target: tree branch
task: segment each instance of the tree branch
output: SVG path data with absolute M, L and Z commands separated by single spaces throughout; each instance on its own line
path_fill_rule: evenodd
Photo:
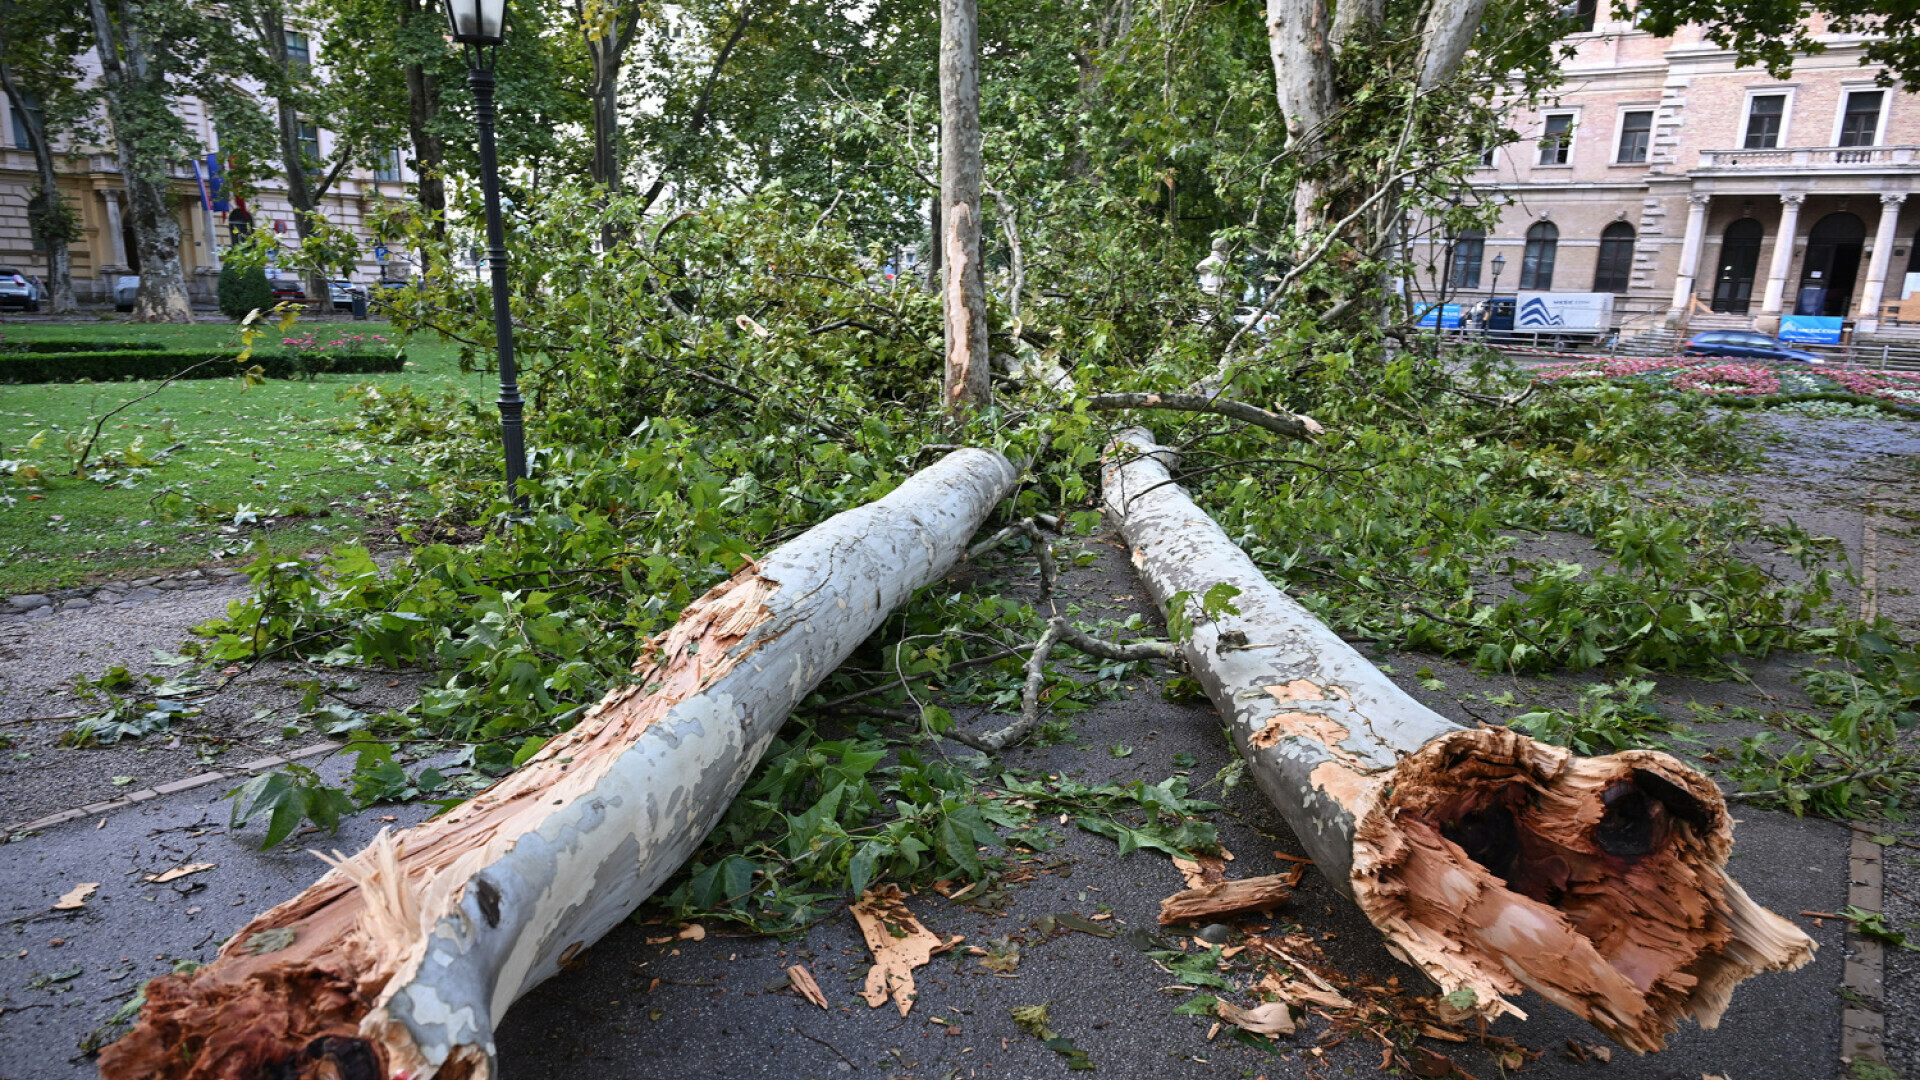
M 1215 414 L 1248 423 L 1285 437 L 1308 442 L 1325 430 L 1309 416 L 1274 413 L 1243 402 L 1200 394 L 1174 393 L 1116 393 L 1095 396 L 1088 401 L 1089 411 L 1117 411 L 1129 409 L 1152 408 Z

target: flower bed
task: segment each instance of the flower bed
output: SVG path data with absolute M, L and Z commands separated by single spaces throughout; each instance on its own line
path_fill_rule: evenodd
M 1676 391 L 1690 391 L 1704 394 L 1755 397 L 1778 395 L 1781 390 L 1780 380 L 1775 372 L 1766 367 L 1747 364 L 1724 363 L 1675 373 L 1669 385 Z
M 1659 358 L 1599 358 L 1533 369 L 1533 379 L 1545 383 L 1577 382 L 1595 385 L 1614 384 L 1635 386 L 1657 392 L 1707 395 L 1731 405 L 1770 408 L 1793 402 L 1830 401 L 1870 405 L 1887 412 L 1920 417 L 1920 374 L 1900 372 L 1855 372 L 1795 364 L 1785 365 L 1704 357 L 1667 357 Z

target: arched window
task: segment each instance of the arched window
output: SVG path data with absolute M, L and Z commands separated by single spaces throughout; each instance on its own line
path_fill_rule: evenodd
M 1449 285 L 1451 289 L 1479 289 L 1484 253 L 1485 231 L 1480 229 L 1468 229 L 1459 234 L 1453 242 Z
M 1624 222 L 1617 221 L 1608 225 L 1602 232 L 1593 288 L 1594 292 L 1626 293 L 1629 286 L 1636 233 L 1632 226 Z
M 1557 249 L 1558 229 L 1551 222 L 1541 221 L 1530 227 L 1527 233 L 1519 286 L 1523 290 L 1546 291 L 1551 289 Z

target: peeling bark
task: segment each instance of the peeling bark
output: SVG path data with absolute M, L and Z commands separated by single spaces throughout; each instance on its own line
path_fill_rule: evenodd
M 495 1077 L 493 1030 L 510 1004 L 616 925 L 681 865 L 719 819 L 794 706 L 919 587 L 937 579 L 960 559 L 969 538 L 1016 482 L 1015 469 L 996 452 L 957 450 L 874 504 L 838 515 L 751 565 L 689 606 L 675 626 L 648 644 L 633 682 L 610 691 L 573 730 L 555 739 L 520 770 L 441 818 L 377 840 L 356 856 L 327 859 L 333 868 L 301 895 L 252 920 L 207 968 L 152 981 L 137 1027 L 100 1056 L 107 1080 L 340 1076 L 450 1080 Z
M 1795 926 L 1757 905 L 1725 872 L 1733 828 L 1724 800 L 1711 780 L 1664 753 L 1636 750 L 1589 760 L 1503 729 L 1464 729 L 1413 700 L 1296 602 L 1283 595 L 1169 477 L 1166 452 L 1143 430 L 1123 432 L 1104 469 L 1105 499 L 1150 590 L 1161 606 L 1182 590 L 1198 596 L 1221 581 L 1237 586 L 1239 614 L 1197 623 L 1183 651 L 1194 675 L 1228 723 L 1254 777 L 1333 884 L 1356 901 L 1398 956 L 1419 967 L 1447 993 L 1470 989 L 1479 1015 L 1524 1014 L 1506 999 L 1527 989 L 1586 1019 L 1622 1045 L 1641 1052 L 1658 1051 L 1683 1016 L 1713 1028 L 1738 983 L 1758 972 L 1795 969 L 1810 960 L 1816 945 Z
M 942 238 L 944 279 L 943 294 L 946 355 L 943 396 L 948 411 L 963 412 L 990 404 L 991 394 L 984 268 L 981 261 L 981 196 L 983 184 L 982 144 L 979 118 L 977 0 L 941 0 L 939 74 L 941 109 L 941 167 L 940 218 L 944 233 Z

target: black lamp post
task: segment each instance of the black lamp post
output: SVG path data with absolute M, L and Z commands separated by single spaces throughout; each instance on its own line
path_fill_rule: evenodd
M 443 0 L 453 40 L 466 48 L 470 64 L 469 84 L 475 99 L 481 177 L 483 186 L 493 308 L 501 390 L 498 404 L 501 416 L 507 490 L 515 508 L 527 510 L 527 498 L 517 488 L 526 475 L 523 423 L 523 402 L 517 387 L 517 371 L 514 359 L 505 248 L 494 133 L 494 62 L 504 39 L 505 0 Z
M 1505 256 L 1497 253 L 1491 261 L 1493 275 L 1493 282 L 1491 294 L 1497 296 L 1498 290 L 1498 281 L 1506 263 Z

